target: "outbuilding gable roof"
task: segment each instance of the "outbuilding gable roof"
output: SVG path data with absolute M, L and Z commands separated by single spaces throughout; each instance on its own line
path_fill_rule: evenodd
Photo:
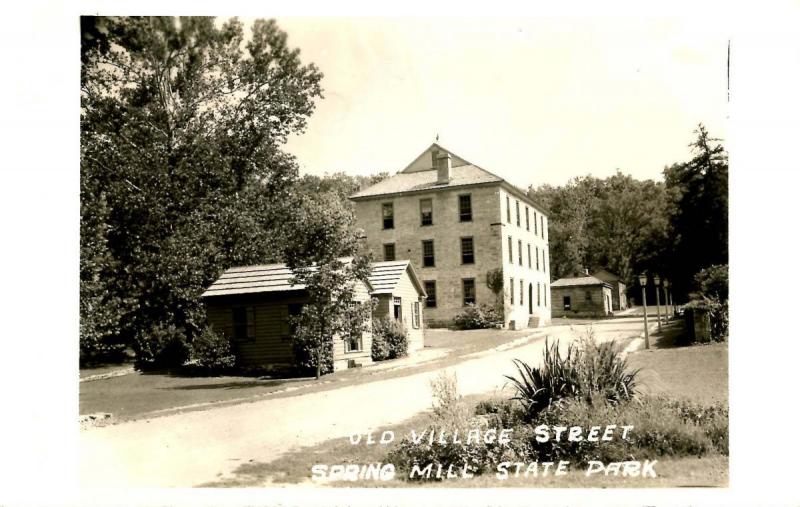
M 393 294 L 404 273 L 407 272 L 413 284 L 421 296 L 426 296 L 424 288 L 420 282 L 412 265 L 407 259 L 400 261 L 389 261 L 375 262 L 371 264 L 371 271 L 368 278 L 373 288 L 372 294 Z
M 263 265 L 228 268 L 201 296 L 203 298 L 217 296 L 258 293 L 294 291 L 303 290 L 307 287 L 303 284 L 292 284 L 291 280 L 294 275 L 291 269 L 284 264 Z M 392 293 L 404 272 L 408 272 L 411 280 L 421 295 L 425 297 L 425 292 L 410 262 L 406 261 L 398 261 L 375 262 L 370 265 L 370 274 L 368 278 L 367 289 L 373 294 Z
M 552 282 L 551 288 L 565 287 L 584 286 L 609 285 L 607 283 L 593 276 L 581 276 L 583 277 L 562 278 Z
M 599 268 L 591 275 L 606 281 L 611 282 L 621 281 L 620 277 L 614 273 L 611 272 L 604 268 Z

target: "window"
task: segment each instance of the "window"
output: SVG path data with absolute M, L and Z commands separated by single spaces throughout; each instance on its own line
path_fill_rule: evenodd
M 395 245 L 396 244 L 393 243 L 389 244 L 385 244 L 383 245 L 384 253 L 384 261 L 394 261 L 395 259 Z
M 524 282 L 521 278 L 519 285 L 520 285 L 520 305 L 523 306 L 524 306 Z
M 423 267 L 435 267 L 434 248 L 434 240 L 422 240 L 423 260 Z
M 508 253 L 509 263 L 513 264 L 513 241 L 511 236 L 508 236 Z
M 528 264 L 529 268 L 532 268 L 532 260 L 530 244 L 528 244 L 527 247 L 527 252 Z
M 514 286 L 514 278 L 512 277 L 511 276 L 509 285 L 510 289 L 510 304 L 513 305 L 514 303 L 514 295 L 515 291 Z
M 255 340 L 255 310 L 253 306 L 245 306 L 243 307 L 235 307 L 232 309 L 233 331 L 234 339 L 239 340 Z
M 518 263 L 521 267 L 523 264 L 523 259 L 522 244 L 522 240 L 518 240 Z
M 355 317 L 355 313 L 354 311 L 352 323 L 349 327 L 347 334 L 344 340 L 345 351 L 346 353 L 363 351 L 362 328 Z
M 539 261 L 539 251 L 537 246 L 536 249 L 536 270 L 538 271 L 540 266 Z
M 570 310 L 571 308 L 571 303 L 570 296 L 564 296 L 563 299 L 563 306 L 564 310 Z
M 591 291 L 587 291 L 589 290 L 585 291 L 585 300 L 590 302 L 591 300 L 592 302 L 592 295 Z
M 530 231 L 530 222 L 529 209 L 526 205 L 525 210 L 526 230 L 529 231 Z
M 398 297 L 393 297 L 393 316 L 396 321 L 402 322 L 402 298 Z
M 510 201 L 510 197 L 508 196 L 506 196 L 507 212 L 507 223 L 511 223 L 511 214 Z
M 538 235 L 537 220 L 537 213 L 534 209 L 534 216 L 533 220 L 534 224 L 534 231 L 535 235 Z
M 544 305 L 546 308 L 547 304 L 547 285 L 545 282 L 544 287 L 544 292 L 543 290 L 544 296 Z
M 546 267 L 545 254 L 546 252 L 543 248 L 542 253 L 543 271 L 546 272 Z
M 544 219 L 543 215 L 540 215 L 540 224 L 541 236 L 544 240 L 545 235 L 544 226 Z
M 463 297 L 463 305 L 474 304 L 476 303 L 475 284 L 475 279 L 462 279 Z
M 429 199 L 421 199 L 420 202 L 421 226 L 429 226 L 433 224 L 432 199 L 428 198 Z
M 516 204 L 516 224 L 519 228 L 521 225 L 520 207 L 520 203 L 517 199 Z
M 426 307 L 431 308 L 436 308 L 437 304 L 436 297 L 436 281 L 429 280 L 424 282 L 424 288 L 427 295 L 426 303 Z
M 471 195 L 459 195 L 459 218 L 460 222 L 471 222 L 472 218 Z
M 537 284 L 537 306 L 541 306 L 541 285 L 538 281 Z
M 462 237 L 461 240 L 461 250 L 462 264 L 474 264 L 474 245 L 472 237 Z
M 384 203 L 382 206 L 383 229 L 394 229 L 394 222 L 393 203 Z
M 420 303 L 417 301 L 415 301 L 412 306 L 412 324 L 413 328 L 418 329 L 420 328 Z

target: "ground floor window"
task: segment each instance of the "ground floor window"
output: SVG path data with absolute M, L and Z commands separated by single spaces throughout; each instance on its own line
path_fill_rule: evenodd
M 520 288 L 519 292 L 520 294 L 520 305 L 523 306 L 524 306 L 524 281 L 521 279 L 519 284 Z
M 393 316 L 396 321 L 402 322 L 402 299 L 398 297 L 393 297 Z
M 475 279 L 463 279 L 462 283 L 463 305 L 474 304 L 476 303 L 475 286 Z
M 541 285 L 538 281 L 537 284 L 537 306 L 541 306 Z
M 427 297 L 426 300 L 426 307 L 430 308 L 434 308 L 437 306 L 436 293 L 436 281 L 429 280 L 424 282 L 424 286 Z
M 234 339 L 239 340 L 255 340 L 255 308 L 252 306 L 242 306 L 232 308 L 233 334 Z

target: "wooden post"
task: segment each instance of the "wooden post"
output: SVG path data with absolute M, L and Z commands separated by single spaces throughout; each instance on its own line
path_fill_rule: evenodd
M 647 305 L 645 287 L 643 284 L 642 289 L 642 294 L 644 313 L 644 324 L 645 344 L 645 348 L 649 350 L 649 333 L 648 326 Z

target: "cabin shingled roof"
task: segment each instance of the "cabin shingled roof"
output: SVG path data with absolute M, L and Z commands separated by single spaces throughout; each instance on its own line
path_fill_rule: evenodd
M 209 286 L 201 296 L 203 298 L 217 296 L 258 293 L 293 291 L 306 289 L 304 284 L 292 284 L 293 271 L 284 264 L 270 264 L 264 265 L 237 267 L 229 268 L 214 282 Z M 403 274 L 407 269 L 413 282 L 424 297 L 425 292 L 408 260 L 403 261 L 395 261 L 375 262 L 371 263 L 368 283 L 371 294 L 392 293 Z
M 584 286 L 607 285 L 609 284 L 593 276 L 580 276 L 582 277 L 565 278 L 561 278 L 551 283 L 551 288 L 565 287 Z

